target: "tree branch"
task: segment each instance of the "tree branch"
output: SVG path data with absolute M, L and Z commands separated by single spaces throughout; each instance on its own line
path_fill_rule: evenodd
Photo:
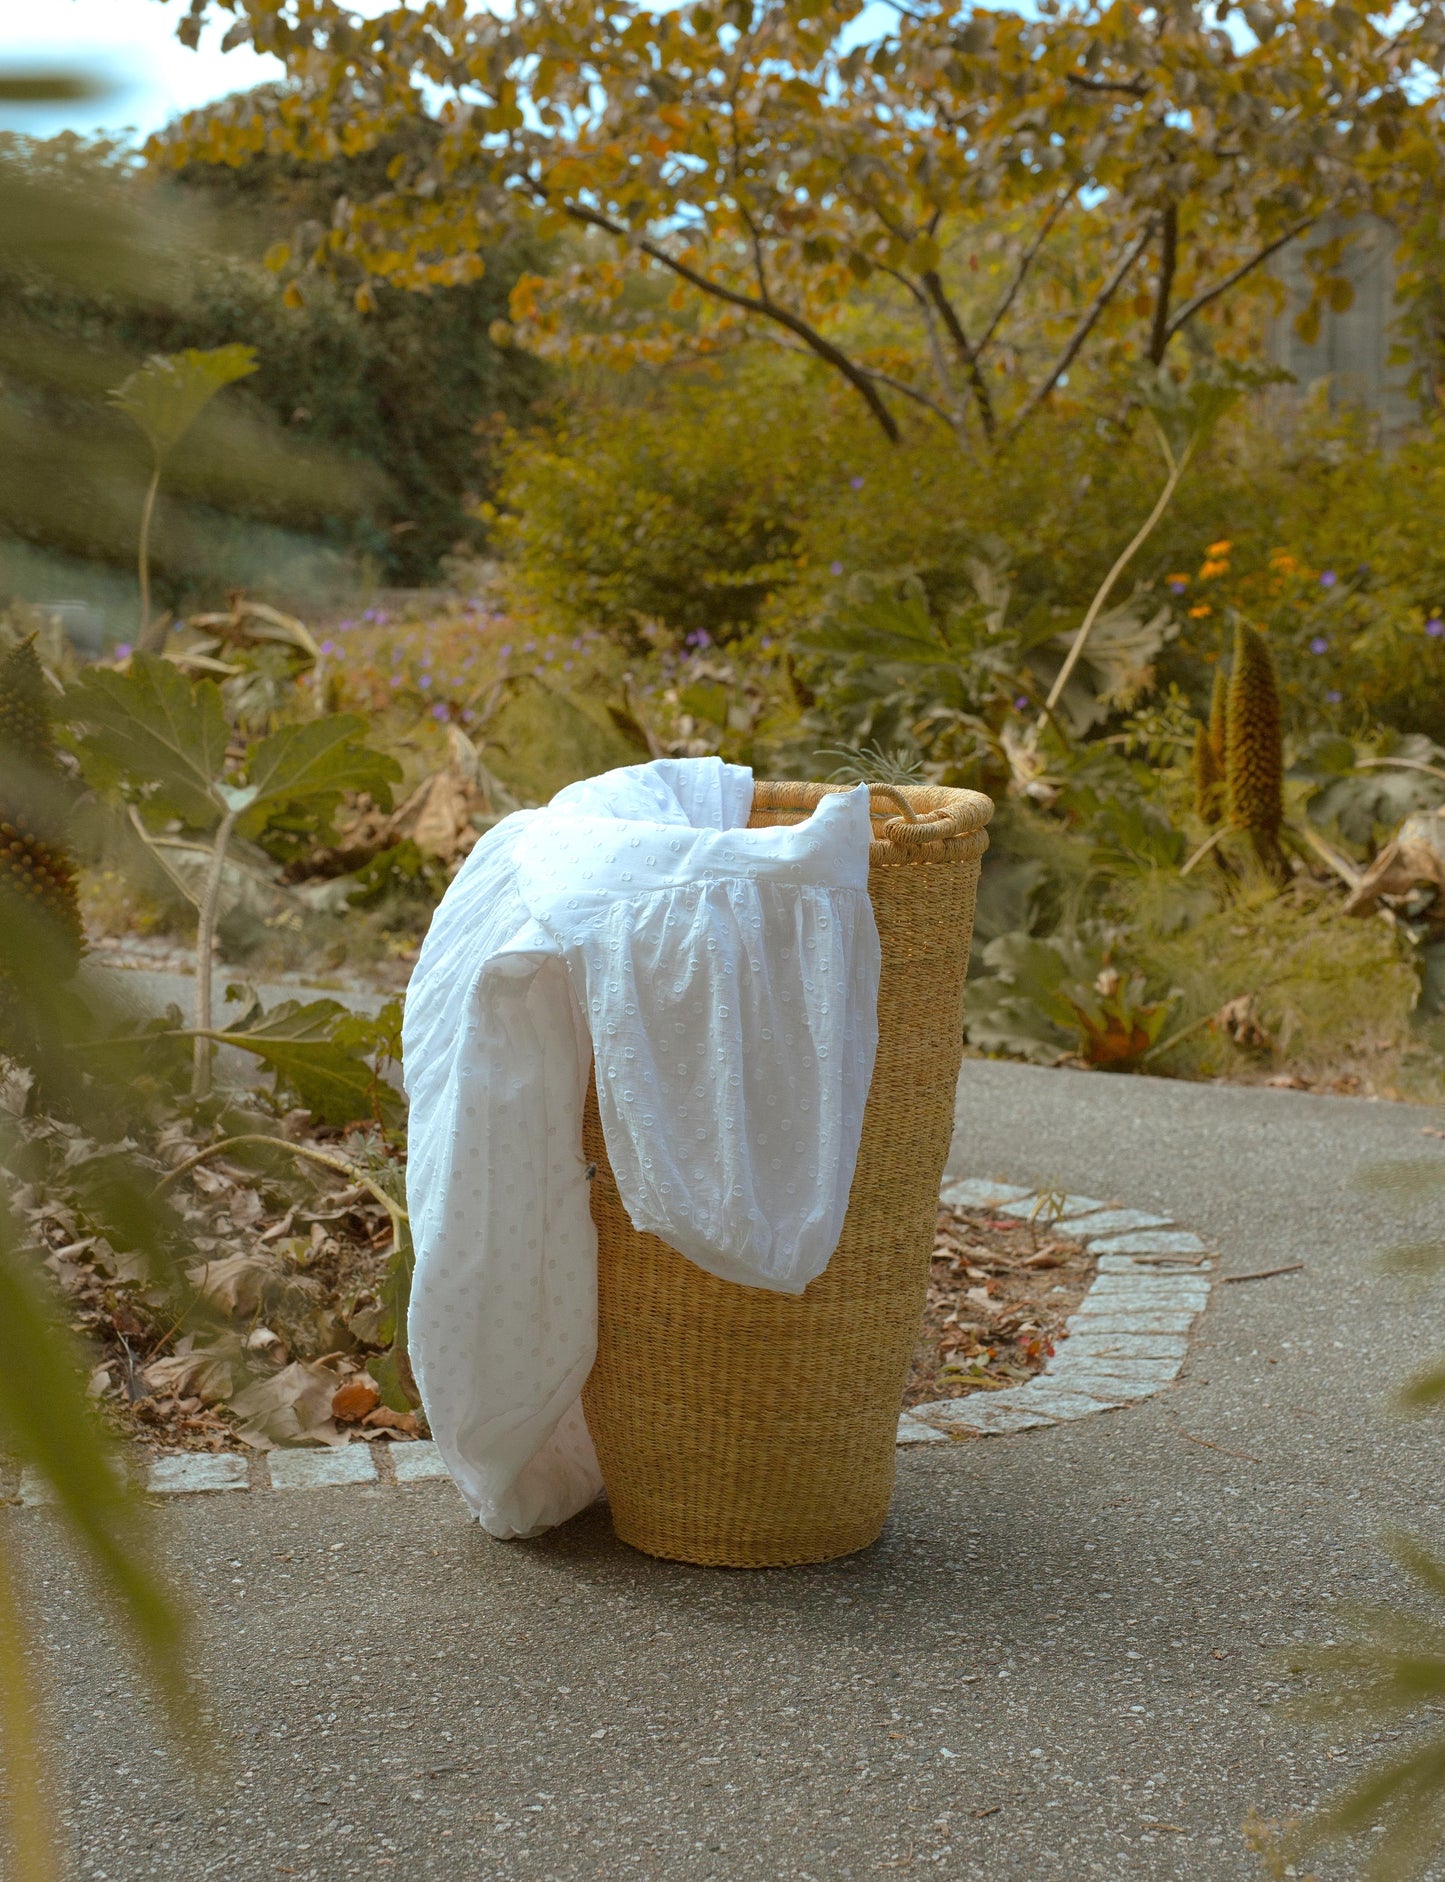
M 1148 353 L 1149 361 L 1156 366 L 1162 363 L 1171 335 L 1168 319 L 1173 285 L 1177 268 L 1178 246 L 1178 206 L 1171 202 L 1166 207 L 1161 218 L 1161 249 L 1158 280 Z
M 924 290 L 901 270 L 879 262 L 880 271 L 895 279 L 916 303 L 921 314 L 933 366 L 941 396 L 951 408 L 955 406 L 952 383 L 938 334 L 933 305 Z M 959 412 L 955 409 L 948 421 L 957 434 Z M 901 382 L 887 380 L 887 376 L 868 369 L 878 379 L 897 385 Z M 910 396 L 917 396 L 915 388 L 910 386 L 906 388 Z
M 1264 262 L 1311 226 L 1319 219 L 1316 213 L 1302 219 L 1212 286 L 1196 295 L 1184 305 L 1169 323 L 1166 340 L 1181 330 L 1201 309 L 1226 292 Z
M 1107 81 L 1069 72 L 1065 76 L 1066 82 L 1079 89 L 1100 94 L 1118 93 L 1141 99 L 1147 96 L 1149 87 L 1141 81 Z
M 930 269 L 921 276 L 923 284 L 966 368 L 978 405 L 985 434 L 991 444 L 996 438 L 996 418 L 990 394 L 984 379 L 976 350 L 969 341 L 960 319 L 944 288 L 937 270 Z
M 1008 434 L 1011 441 L 1046 400 L 1078 354 L 1093 328 L 1149 242 L 1153 232 L 1152 224 L 1129 246 L 1080 319 L 1057 360 L 1042 383 L 1028 399 Z
M 562 204 L 563 212 L 572 219 L 622 239 L 709 296 L 785 327 L 803 341 L 805 346 L 841 374 L 860 395 L 890 442 L 897 444 L 902 440 L 899 428 L 868 374 L 808 323 L 770 298 L 751 296 L 712 281 L 647 238 L 638 239 L 630 230 L 602 213 L 574 201 Z
M 903 395 L 926 408 L 942 422 L 957 439 L 961 428 L 957 418 L 949 413 L 942 405 L 915 386 L 878 369 L 860 366 L 856 369 L 866 377 Z M 807 357 L 805 349 L 792 344 L 781 336 L 773 334 L 764 336 L 782 350 L 799 357 Z
M 1023 254 L 1012 282 L 978 344 L 976 351 L 981 359 L 1010 310 L 1028 272 L 1062 211 L 1075 195 L 1077 186 L 1071 184 L 1053 202 L 1033 240 Z

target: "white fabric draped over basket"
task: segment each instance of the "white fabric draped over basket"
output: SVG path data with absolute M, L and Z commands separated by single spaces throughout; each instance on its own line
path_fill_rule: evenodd
M 748 830 L 753 775 L 745 768 L 705 759 L 655 761 L 570 785 L 544 809 L 510 815 L 478 842 L 439 906 L 406 995 L 403 1060 L 410 1107 L 409 1210 L 417 1257 L 409 1324 L 412 1359 L 435 1441 L 468 1503 L 495 1536 L 531 1536 L 579 1511 L 602 1487 L 579 1396 L 596 1354 L 596 1239 L 581 1148 L 582 1110 L 593 1061 L 608 1155 L 631 1220 L 717 1276 L 795 1294 L 827 1266 L 846 1212 L 877 1043 L 878 939 L 867 891 L 871 823 L 867 789 L 829 795 L 803 824 Z

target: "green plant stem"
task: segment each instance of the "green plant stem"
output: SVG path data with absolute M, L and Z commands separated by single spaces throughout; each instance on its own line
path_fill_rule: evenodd
M 185 1175 L 211 1158 L 239 1146 L 251 1144 L 264 1145 L 284 1150 L 301 1159 L 308 1160 L 347 1177 L 368 1190 L 386 1211 L 391 1222 L 395 1242 L 400 1243 L 400 1225 L 409 1221 L 407 1210 L 349 1159 L 341 1158 L 289 1140 L 262 1133 L 245 1133 L 220 1140 L 196 1152 L 168 1172 L 157 1185 L 153 1194 L 158 1198 Z M 224 1036 L 212 1033 L 211 1038 Z
M 213 1048 L 212 1035 L 213 980 L 212 951 L 226 852 L 239 812 L 230 809 L 222 819 L 215 835 L 211 860 L 200 900 L 197 939 L 194 1058 L 191 1096 L 196 1099 L 204 1098 L 210 1090 Z
M 1165 444 L 1170 466 L 1169 475 L 1149 516 L 1114 564 L 1094 597 L 1062 667 L 1051 688 L 1045 703 L 1045 709 L 1051 716 L 1084 651 L 1097 619 L 1120 577 L 1161 519 L 1193 454 L 1195 441 L 1191 440 L 1176 460 Z
M 154 508 L 162 472 L 162 463 L 157 457 L 144 499 L 140 522 L 138 542 L 138 576 L 140 596 L 140 626 L 136 644 L 143 650 L 149 652 L 160 651 L 152 645 L 149 558 L 150 535 Z
M 1147 1049 L 1139 1058 L 1139 1063 L 1143 1064 L 1163 1054 L 1208 1025 L 1215 1015 L 1207 1013 L 1177 1030 L 1166 1038 Z
M 9 1858 L 4 1871 L 18 1882 L 60 1882 L 62 1871 L 56 1836 L 57 1814 L 47 1810 L 45 1797 L 57 1795 L 47 1779 L 39 1733 L 40 1709 L 27 1653 L 34 1640 L 25 1623 L 6 1548 L 7 1535 L 0 1530 L 0 1744 L 7 1767 L 1 1846 Z
M 1182 866 L 1180 872 L 1181 879 L 1189 875 L 1199 862 L 1215 848 L 1229 832 L 1231 826 L 1223 825 L 1198 847 Z
M 1445 781 L 1445 770 L 1428 764 L 1422 761 L 1395 757 L 1371 757 L 1357 761 L 1356 769 L 1381 768 L 1397 768 L 1415 771 Z

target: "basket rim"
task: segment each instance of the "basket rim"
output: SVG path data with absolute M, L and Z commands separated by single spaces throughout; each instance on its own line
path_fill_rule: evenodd
M 869 782 L 870 810 L 874 825 L 882 824 L 882 838 L 905 849 L 931 843 L 952 841 L 984 831 L 996 808 L 991 798 L 977 791 L 931 784 L 897 785 Z M 753 809 L 774 814 L 794 814 L 801 820 L 812 815 L 824 797 L 857 788 L 843 783 L 759 779 L 754 782 Z

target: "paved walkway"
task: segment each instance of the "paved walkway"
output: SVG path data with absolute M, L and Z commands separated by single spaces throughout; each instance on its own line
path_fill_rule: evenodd
M 1400 1228 L 1350 1185 L 1362 1162 L 1444 1151 L 1412 1107 L 974 1063 L 965 1067 L 952 1172 L 1056 1184 L 1175 1216 L 1221 1249 L 1224 1274 L 1304 1260 L 1303 1273 L 1216 1290 L 1181 1381 L 1157 1399 L 1070 1426 L 903 1452 L 894 1512 L 882 1541 L 864 1556 L 818 1569 L 745 1574 L 659 1565 L 618 1545 L 600 1511 L 533 1545 L 497 1545 L 468 1523 L 448 1483 L 181 1500 L 159 1517 L 171 1563 L 194 1587 L 228 1771 L 208 1792 L 188 1787 L 154 1734 L 132 1673 L 103 1646 L 42 1509 L 4 1513 L 33 1546 L 70 1765 L 70 1810 L 87 1878 L 407 1877 L 845 1882 L 899 1871 L 988 1882 L 1257 1877 L 1239 1831 L 1248 1811 L 1291 1816 L 1359 1768 L 1359 1744 L 1275 1719 L 1272 1706 L 1292 1685 L 1281 1646 L 1330 1636 L 1336 1604 L 1395 1588 L 1377 1537 L 1398 1521 L 1440 1542 L 1440 1429 L 1387 1418 L 1389 1383 L 1445 1340 L 1438 1304 L 1375 1274 L 1372 1257 Z M 1326 1879 L 1358 1876 L 1359 1854 L 1321 1863 Z

